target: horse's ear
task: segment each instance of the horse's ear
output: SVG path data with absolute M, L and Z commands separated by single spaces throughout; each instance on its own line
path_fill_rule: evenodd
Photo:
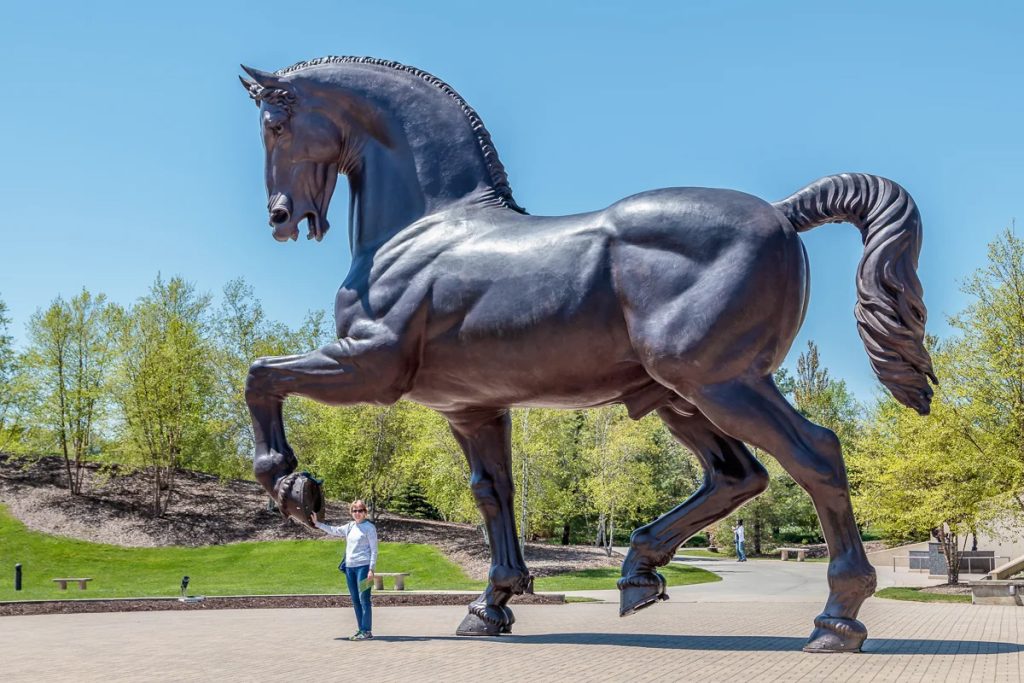
M 267 72 L 244 65 L 240 65 L 243 70 L 254 79 L 259 86 L 272 89 L 289 90 L 289 84 L 284 81 L 284 79 L 272 73 Z
M 254 81 L 249 81 L 239 75 L 239 79 L 249 96 L 258 108 L 260 106 L 259 93 L 262 88 Z

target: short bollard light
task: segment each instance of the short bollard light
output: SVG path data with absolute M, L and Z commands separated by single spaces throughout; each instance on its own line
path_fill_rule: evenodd
M 203 602 L 206 598 L 203 596 L 188 596 L 186 592 L 191 578 L 187 575 L 182 577 L 179 601 L 180 602 L 189 604 Z
M 20 562 L 15 565 L 15 591 L 22 591 L 22 566 Z

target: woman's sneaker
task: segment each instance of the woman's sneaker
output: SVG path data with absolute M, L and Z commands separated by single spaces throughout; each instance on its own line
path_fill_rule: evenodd
M 374 638 L 373 634 L 369 631 L 360 631 L 357 635 L 352 638 L 355 640 L 369 640 Z
M 363 632 L 361 631 L 357 631 L 357 633 L 352 636 L 351 636 L 347 639 L 351 641 L 363 640 Z

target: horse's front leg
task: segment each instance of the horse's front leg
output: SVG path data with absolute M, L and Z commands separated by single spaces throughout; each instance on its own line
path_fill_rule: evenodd
M 496 635 L 510 632 L 515 619 L 507 603 L 512 595 L 532 591 L 532 579 L 526 567 L 517 539 L 514 514 L 511 468 L 511 425 L 508 410 L 471 411 L 447 415 L 452 431 L 466 455 L 471 471 L 472 490 L 487 529 L 492 558 L 487 589 L 479 598 L 469 605 L 469 613 L 457 629 L 457 635 Z
M 390 403 L 402 395 L 396 379 L 402 375 L 401 357 L 388 344 L 342 339 L 311 352 L 300 355 L 260 358 L 250 367 L 245 390 L 245 396 L 253 424 L 255 448 L 254 469 L 255 477 L 275 501 L 284 515 L 311 526 L 310 514 L 315 511 L 322 516 L 323 498 L 320 484 L 312 478 L 295 472 L 298 461 L 286 439 L 282 415 L 283 400 L 290 395 L 301 395 L 330 405 L 344 405 L 362 402 Z

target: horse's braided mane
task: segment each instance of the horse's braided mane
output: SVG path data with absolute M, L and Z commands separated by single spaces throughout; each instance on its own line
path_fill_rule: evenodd
M 475 135 L 491 179 L 493 188 L 500 204 L 506 207 L 525 214 L 525 209 L 518 205 L 513 197 L 507 174 L 495 148 L 490 135 L 476 111 L 447 83 L 425 71 L 393 61 L 369 57 L 345 56 L 328 56 L 304 61 L 276 71 L 277 75 L 282 76 L 311 67 L 327 64 L 353 63 L 374 65 L 407 73 L 419 78 L 436 87 L 453 99 L 465 115 Z

